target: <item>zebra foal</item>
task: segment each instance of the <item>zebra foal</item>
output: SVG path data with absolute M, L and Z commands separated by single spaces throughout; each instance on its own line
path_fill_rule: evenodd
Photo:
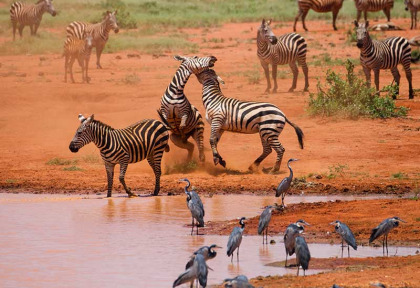
M 391 69 L 392 74 L 396 83 L 399 87 L 400 79 L 400 75 L 397 67 L 400 62 L 403 66 L 409 86 L 409 99 L 413 99 L 414 95 L 412 85 L 412 75 L 410 67 L 411 61 L 411 48 L 407 40 L 402 37 L 391 37 L 381 41 L 371 39 L 368 31 L 369 21 L 364 24 L 356 21 L 354 23 L 357 29 L 356 31 L 357 37 L 357 46 L 360 50 L 360 61 L 365 74 L 368 87 L 370 87 L 371 79 L 371 70 L 373 70 L 376 89 L 379 92 L 379 73 L 381 69 Z M 397 96 L 399 93 L 399 89 L 398 87 Z
M 119 32 L 119 28 L 116 20 L 117 11 L 112 12 L 106 11 L 105 15 L 102 22 L 94 24 L 87 23 L 83 22 L 78 22 L 76 21 L 69 24 L 66 29 L 67 33 L 67 37 L 76 37 L 83 40 L 83 33 L 91 33 L 93 37 L 93 44 L 96 50 L 97 60 L 96 64 L 98 69 L 102 69 L 102 66 L 100 64 L 100 60 L 102 52 L 108 40 L 110 30 L 114 30 L 115 34 Z
M 72 83 L 75 83 L 73 76 L 73 72 L 72 68 L 75 60 L 77 59 L 79 64 L 82 69 L 82 82 L 90 83 L 90 78 L 88 75 L 88 67 L 92 46 L 93 38 L 91 34 L 85 34 L 83 39 L 79 39 L 75 37 L 70 37 L 66 39 L 64 46 L 64 50 L 63 55 L 65 58 L 65 75 L 64 82 L 67 82 L 67 74 L 69 70 Z
M 187 162 L 191 160 L 193 154 L 194 146 L 191 142 L 187 142 L 189 137 L 193 137 L 198 147 L 200 161 L 204 163 L 205 159 L 203 140 L 204 122 L 200 113 L 189 101 L 184 93 L 184 88 L 191 74 L 195 73 L 199 73 L 205 69 L 213 66 L 217 60 L 214 56 L 206 57 L 185 57 L 176 55 L 174 59 L 182 62 L 161 99 L 160 116 L 163 120 L 168 122 L 171 130 L 170 138 L 175 145 L 181 148 L 188 150 Z
M 394 3 L 394 0 L 354 0 L 357 11 L 357 22 L 359 22 L 361 17 L 362 12 L 364 13 L 364 17 L 365 23 L 367 20 L 367 12 L 374 12 L 378 11 L 383 10 L 383 11 L 387 18 L 387 21 L 390 22 L 391 16 L 390 17 L 390 12 L 393 7 Z
M 296 87 L 298 75 L 299 71 L 296 62 L 301 66 L 305 77 L 305 84 L 304 91 L 308 91 L 309 84 L 308 79 L 308 67 L 306 61 L 306 49 L 307 45 L 305 39 L 297 33 L 289 33 L 282 35 L 277 38 L 272 31 L 270 26 L 271 20 L 267 21 L 263 19 L 260 27 L 257 32 L 257 54 L 264 71 L 267 82 L 267 87 L 265 92 L 270 93 L 271 85 L 269 74 L 269 66 L 271 63 L 272 69 L 272 75 L 274 86 L 272 91 L 273 93 L 277 92 L 277 65 L 289 64 L 290 67 L 293 73 L 293 82 L 289 92 L 292 92 Z
M 107 197 L 112 197 L 112 189 L 115 164 L 120 164 L 120 174 L 119 179 L 129 197 L 136 196 L 126 184 L 124 179 L 128 164 L 138 162 L 146 158 L 153 170 L 155 175 L 155 187 L 153 195 L 158 195 L 160 189 L 161 161 L 164 151 L 169 152 L 168 139 L 168 131 L 164 124 L 156 120 L 144 120 L 131 125 L 122 129 L 115 129 L 99 121 L 94 120 L 94 114 L 87 118 L 80 114 L 79 119 L 81 123 L 76 132 L 69 146 L 70 151 L 76 153 L 81 148 L 92 141 L 99 148 L 101 156 L 105 164 L 108 183 L 108 188 Z
M 202 72 L 196 75 L 198 80 L 203 86 L 202 100 L 206 111 L 206 118 L 211 126 L 211 130 L 210 143 L 213 154 L 214 165 L 220 164 L 226 168 L 226 163 L 217 150 L 217 145 L 224 131 L 229 131 L 239 133 L 252 134 L 259 133 L 263 148 L 263 152 L 253 163 L 248 169 L 254 170 L 274 149 L 277 154 L 276 162 L 271 171 L 276 173 L 280 167 L 283 155 L 285 150 L 280 142 L 278 138 L 283 129 L 286 122 L 290 124 L 295 129 L 301 149 L 303 149 L 303 133 L 301 129 L 290 121 L 279 108 L 272 104 L 260 102 L 241 101 L 236 99 L 225 97 L 220 88 L 219 82 L 221 79 L 217 75 L 214 70 L 210 69 Z
M 420 9 L 420 0 L 404 0 L 405 6 L 405 10 L 410 10 L 411 14 L 411 29 L 417 29 L 417 13 Z
M 31 35 L 36 35 L 39 26 L 42 19 L 44 13 L 47 12 L 51 14 L 54 18 L 56 16 L 56 12 L 52 4 L 52 0 L 40 0 L 34 4 L 28 4 L 20 2 L 15 2 L 11 5 L 10 12 L 10 16 L 12 24 L 13 30 L 13 41 L 15 40 L 15 36 L 16 30 L 18 27 L 19 34 L 22 39 L 22 33 L 25 26 L 30 25 Z
M 296 26 L 297 22 L 301 17 L 304 30 L 308 32 L 308 30 L 305 24 L 305 19 L 310 9 L 314 10 L 314 11 L 319 13 L 332 12 L 333 16 L 333 26 L 334 30 L 337 30 L 336 23 L 337 16 L 339 11 L 342 7 L 344 0 L 298 0 L 298 13 L 296 17 L 294 22 L 293 31 L 296 32 Z

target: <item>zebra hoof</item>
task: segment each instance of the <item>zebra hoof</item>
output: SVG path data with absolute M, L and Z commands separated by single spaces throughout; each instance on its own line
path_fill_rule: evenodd
M 294 92 L 294 89 L 296 89 L 292 87 L 287 91 L 290 92 Z

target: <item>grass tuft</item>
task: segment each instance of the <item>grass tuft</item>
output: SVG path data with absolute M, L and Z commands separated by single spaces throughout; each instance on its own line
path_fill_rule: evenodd
M 197 162 L 193 160 L 192 161 L 179 163 L 177 162 L 171 166 L 166 165 L 165 170 L 165 174 L 167 175 L 171 174 L 184 173 L 190 173 L 196 171 L 199 167 Z
M 45 164 L 50 165 L 62 166 L 67 165 L 74 165 L 78 163 L 78 160 L 70 160 L 58 158 L 54 158 L 52 159 L 51 159 Z
M 71 166 L 67 167 L 64 167 L 63 170 L 66 171 L 83 171 L 83 169 L 79 167 L 75 166 Z

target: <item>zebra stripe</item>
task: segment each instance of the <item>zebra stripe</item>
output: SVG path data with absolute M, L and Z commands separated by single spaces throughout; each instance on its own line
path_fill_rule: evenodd
M 13 28 L 13 42 L 15 39 L 16 27 L 19 31 L 20 36 L 21 38 L 24 26 L 29 25 L 31 31 L 31 35 L 36 35 L 39 26 L 42 19 L 43 14 L 46 12 L 50 13 L 53 17 L 56 16 L 56 12 L 52 4 L 52 0 L 40 0 L 35 4 L 28 4 L 20 2 L 15 2 L 11 5 L 10 12 L 10 16 Z
M 281 164 L 282 158 L 285 150 L 281 144 L 278 138 L 283 129 L 285 122 L 289 123 L 295 130 L 301 147 L 303 150 L 303 133 L 299 127 L 288 120 L 282 111 L 274 105 L 269 103 L 242 101 L 224 96 L 219 85 L 220 77 L 217 76 L 214 70 L 210 69 L 197 75 L 198 80 L 203 86 L 202 100 L 206 111 L 206 118 L 211 125 L 211 130 L 210 143 L 213 154 L 213 158 L 215 165 L 220 164 L 225 167 L 226 163 L 218 152 L 217 145 L 224 131 L 249 134 L 259 133 L 263 148 L 263 152 L 248 169 L 252 170 L 257 167 L 274 149 L 278 155 L 272 171 L 278 171 Z
M 407 79 L 409 83 L 409 98 L 413 99 L 412 76 L 410 67 L 411 61 L 411 48 L 407 40 L 402 37 L 391 37 L 381 41 L 371 39 L 368 30 L 369 21 L 360 24 L 355 20 L 355 25 L 357 28 L 357 46 L 360 50 L 360 59 L 366 78 L 368 86 L 370 87 L 371 77 L 371 70 L 374 71 L 376 91 L 379 91 L 379 75 L 380 69 L 391 69 L 395 82 L 399 87 L 400 80 L 400 76 L 397 65 L 401 63 L 405 71 Z
M 184 88 L 188 80 L 192 73 L 198 73 L 202 71 L 203 67 L 207 67 L 217 60 L 215 57 L 204 57 L 200 58 L 196 57 L 191 58 L 187 57 L 175 56 L 176 60 L 183 61 L 177 70 L 171 82 L 167 88 L 161 99 L 161 109 L 160 107 L 161 118 L 168 122 L 171 129 L 171 139 L 174 144 L 179 147 L 188 150 L 188 155 L 187 160 L 190 161 L 192 157 L 194 146 L 191 142 L 187 142 L 188 138 L 192 136 L 198 147 L 200 162 L 205 162 L 203 138 L 204 126 L 204 122 L 200 113 L 188 100 L 184 93 Z
M 296 24 L 300 17 L 302 18 L 302 22 L 304 30 L 308 31 L 305 24 L 305 19 L 310 9 L 314 10 L 314 11 L 319 13 L 332 12 L 333 16 L 333 26 L 334 30 L 337 30 L 336 25 L 336 21 L 339 10 L 342 8 L 343 2 L 345 0 L 297 0 L 299 10 L 297 15 L 295 18 L 294 26 L 293 27 L 295 33 L 296 31 Z
M 417 13 L 420 9 L 420 0 L 404 0 L 404 1 L 406 8 L 405 8 L 407 11 L 410 10 L 411 16 L 411 29 L 417 29 Z
M 119 28 L 118 26 L 116 17 L 117 11 L 111 12 L 107 11 L 102 22 L 93 24 L 82 22 L 75 21 L 69 24 L 66 29 L 67 33 L 67 37 L 76 37 L 83 40 L 83 33 L 91 33 L 93 37 L 94 47 L 96 48 L 97 60 L 97 68 L 102 69 L 102 67 L 100 64 L 100 58 L 103 50 L 108 40 L 110 30 L 114 30 L 115 34 L 119 32 Z
M 391 16 L 390 17 L 390 12 L 393 7 L 394 3 L 394 0 L 354 0 L 357 11 L 357 23 L 360 20 L 362 11 L 363 11 L 364 15 L 364 19 L 366 23 L 367 19 L 367 12 L 374 12 L 378 11 L 383 10 L 387 18 L 387 21 L 390 22 Z
M 257 34 L 257 54 L 264 70 L 267 83 L 266 93 L 270 92 L 271 86 L 269 75 L 269 64 L 272 64 L 272 76 L 274 84 L 273 93 L 277 92 L 277 65 L 289 64 L 290 67 L 293 73 L 293 81 L 292 86 L 289 90 L 289 92 L 293 91 L 296 87 L 298 74 L 298 69 L 295 61 L 301 66 L 305 77 L 305 84 L 304 91 L 308 91 L 309 84 L 308 79 L 308 67 L 306 61 L 306 49 L 307 45 L 305 39 L 297 33 L 289 33 L 282 35 L 277 38 L 272 31 L 270 25 L 271 21 L 265 21 L 263 18 L 262 24 L 259 28 Z
M 82 69 L 82 78 L 83 82 L 90 82 L 90 78 L 88 75 L 88 66 L 91 52 L 92 48 L 92 44 L 93 38 L 91 34 L 85 34 L 85 38 L 81 40 L 75 37 L 71 37 L 67 38 L 64 44 L 64 50 L 63 55 L 65 58 L 65 76 L 64 81 L 67 82 L 67 72 L 70 71 L 70 77 L 73 84 L 75 82 L 73 76 L 72 68 L 75 60 L 77 59 Z
M 79 119 L 82 123 L 77 130 L 75 135 L 70 144 L 69 149 L 75 153 L 81 148 L 92 141 L 99 148 L 101 156 L 105 163 L 108 182 L 108 189 L 107 196 L 111 198 L 114 172 L 114 168 L 116 164 L 120 164 L 120 174 L 119 179 L 125 190 L 129 196 L 135 196 L 127 186 L 124 179 L 128 164 L 138 162 L 146 158 L 153 170 L 155 175 L 155 183 L 154 196 L 158 195 L 160 189 L 161 161 L 164 151 L 169 152 L 168 139 L 168 130 L 162 123 L 156 120 L 144 120 L 131 125 L 122 129 L 115 129 L 99 121 L 95 120 L 93 115 L 88 118 L 79 115 Z

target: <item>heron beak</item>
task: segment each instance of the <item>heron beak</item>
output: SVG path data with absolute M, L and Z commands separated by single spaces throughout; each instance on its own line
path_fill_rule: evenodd
M 214 246 L 214 248 L 220 248 L 220 249 L 224 247 L 222 247 L 217 245 L 218 246 Z
M 408 223 L 407 222 L 401 219 L 397 219 L 400 221 L 404 223 Z
M 306 222 L 304 222 L 305 225 L 310 226 L 312 225 Z
M 337 223 L 334 222 L 332 222 L 328 224 L 332 225 L 335 225 Z

